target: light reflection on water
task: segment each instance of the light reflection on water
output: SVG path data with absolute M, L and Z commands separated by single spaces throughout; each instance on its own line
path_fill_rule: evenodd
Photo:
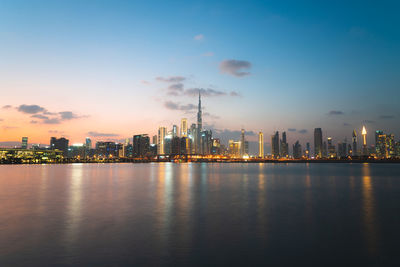
M 380 165 L 366 164 L 184 164 L 160 163 L 156 164 L 89 164 L 25 166 L 0 166 L 0 234 L 0 266 L 41 266 L 51 262 L 55 265 L 94 266 L 123 265 L 204 265 L 211 261 L 217 265 L 236 264 L 270 264 L 285 263 L 291 265 L 300 262 L 338 264 L 345 260 L 351 263 L 375 264 L 392 263 L 391 259 L 395 254 L 394 248 L 400 235 L 398 228 L 400 203 L 395 201 L 400 191 L 400 166 L 395 164 Z

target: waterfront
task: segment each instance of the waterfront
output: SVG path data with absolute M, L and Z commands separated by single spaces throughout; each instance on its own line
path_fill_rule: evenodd
M 169 265 L 173 266 L 196 265 L 296 265 L 300 263 L 312 265 L 360 265 L 377 266 L 397 264 L 397 241 L 400 237 L 400 164 L 274 164 L 162 163 L 138 164 L 113 164 L 14 165 L 0 165 L 0 266 L 38 266 L 51 265 L 78 266 Z

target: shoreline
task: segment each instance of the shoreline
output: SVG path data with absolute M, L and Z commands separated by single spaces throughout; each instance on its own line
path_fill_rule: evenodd
M 380 160 L 376 159 L 369 159 L 361 160 L 363 159 L 345 160 L 282 160 L 273 160 L 269 159 L 261 160 L 230 160 L 200 159 L 188 161 L 172 160 L 147 160 L 129 159 L 124 160 L 116 160 L 94 161 L 90 161 L 68 160 L 61 162 L 0 162 L 0 165 L 40 165 L 45 164 L 52 165 L 75 164 L 105 164 L 126 163 L 130 163 L 134 164 L 141 163 L 174 163 L 178 164 L 183 163 L 222 163 L 226 164 L 245 163 L 267 163 L 280 164 L 278 163 L 286 164 L 290 163 L 301 164 L 305 164 L 312 163 L 310 164 L 331 163 L 339 163 L 343 164 L 347 163 L 349 164 L 353 163 L 360 164 L 364 163 L 383 164 L 400 164 L 400 159 L 391 159 L 393 160 L 385 159 Z

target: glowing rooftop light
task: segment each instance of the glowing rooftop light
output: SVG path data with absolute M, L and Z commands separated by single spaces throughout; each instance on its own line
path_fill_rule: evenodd
M 363 126 L 362 133 L 362 135 L 366 135 L 367 133 L 365 126 Z

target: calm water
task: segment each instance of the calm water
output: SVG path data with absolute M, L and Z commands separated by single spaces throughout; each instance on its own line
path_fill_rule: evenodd
M 357 265 L 380 266 L 399 265 L 400 237 L 400 165 L 394 164 L 165 164 L 108 164 L 12 166 L 0 166 L 0 266 L 116 266 L 133 265 L 137 266 L 232 265 L 278 265 L 353 266 Z

